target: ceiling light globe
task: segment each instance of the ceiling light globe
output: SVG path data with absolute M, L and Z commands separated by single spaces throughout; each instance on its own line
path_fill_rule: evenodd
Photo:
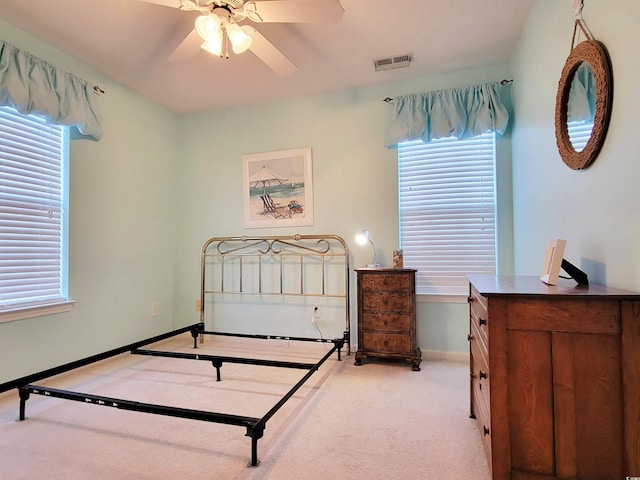
M 222 56 L 222 32 L 220 31 L 216 37 L 208 39 L 203 42 L 201 46 L 202 49 L 214 55 L 218 56 Z
M 252 43 L 252 39 L 247 33 L 248 29 L 242 28 L 234 23 L 230 23 L 226 28 L 227 34 L 232 44 L 234 53 L 239 54 L 244 52 L 249 49 Z
M 195 28 L 199 36 L 205 41 L 215 39 L 219 35 L 221 31 L 220 26 L 221 25 L 219 17 L 210 13 L 209 15 L 202 15 L 197 18 L 195 24 Z

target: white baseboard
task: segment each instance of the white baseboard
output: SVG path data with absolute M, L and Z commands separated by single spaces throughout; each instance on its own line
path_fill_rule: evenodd
M 450 352 L 446 351 L 426 350 L 422 350 L 422 356 L 423 360 L 442 361 L 450 361 L 464 363 L 469 363 L 469 353 L 465 352 Z

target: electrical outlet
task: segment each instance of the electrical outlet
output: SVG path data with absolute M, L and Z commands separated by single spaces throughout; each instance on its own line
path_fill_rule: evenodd
M 154 317 L 159 315 L 159 307 L 158 303 L 153 303 L 151 307 L 151 316 L 153 316 Z
M 201 304 L 201 299 L 199 298 L 195 300 L 195 310 L 200 313 L 202 305 Z
M 313 318 L 316 320 L 320 318 L 320 311 L 318 306 L 317 305 L 314 309 Z

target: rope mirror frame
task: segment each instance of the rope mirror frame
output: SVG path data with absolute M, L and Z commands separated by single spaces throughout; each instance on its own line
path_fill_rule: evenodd
M 564 163 L 574 170 L 586 169 L 595 161 L 603 145 L 608 128 L 611 114 L 613 95 L 613 85 L 611 64 L 606 49 L 601 42 L 593 40 L 586 32 L 578 19 L 575 26 L 579 26 L 588 38 L 572 49 L 565 63 L 558 85 L 555 113 L 555 127 L 556 141 L 560 155 Z M 578 153 L 574 148 L 569 137 L 567 123 L 568 102 L 573 78 L 578 68 L 583 62 L 587 62 L 592 68 L 596 86 L 596 103 L 593 128 L 589 139 L 584 148 Z

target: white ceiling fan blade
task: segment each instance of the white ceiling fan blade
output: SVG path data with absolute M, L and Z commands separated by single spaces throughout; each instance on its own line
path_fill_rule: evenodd
M 255 9 L 262 22 L 301 23 L 322 23 L 341 22 L 344 10 L 339 0 L 307 0 L 303 1 L 287 0 L 274 0 L 270 1 L 254 1 Z
M 168 58 L 169 62 L 178 63 L 190 60 L 198 54 L 200 50 L 200 46 L 203 42 L 202 38 L 198 34 L 195 29 L 189 33 Z
M 180 8 L 181 4 L 180 0 L 137 0 L 146 3 L 154 4 L 163 6 L 176 8 Z
M 252 38 L 250 50 L 262 61 L 277 74 L 282 77 L 290 76 L 298 69 L 291 61 L 260 33 L 252 27 L 244 29 Z

